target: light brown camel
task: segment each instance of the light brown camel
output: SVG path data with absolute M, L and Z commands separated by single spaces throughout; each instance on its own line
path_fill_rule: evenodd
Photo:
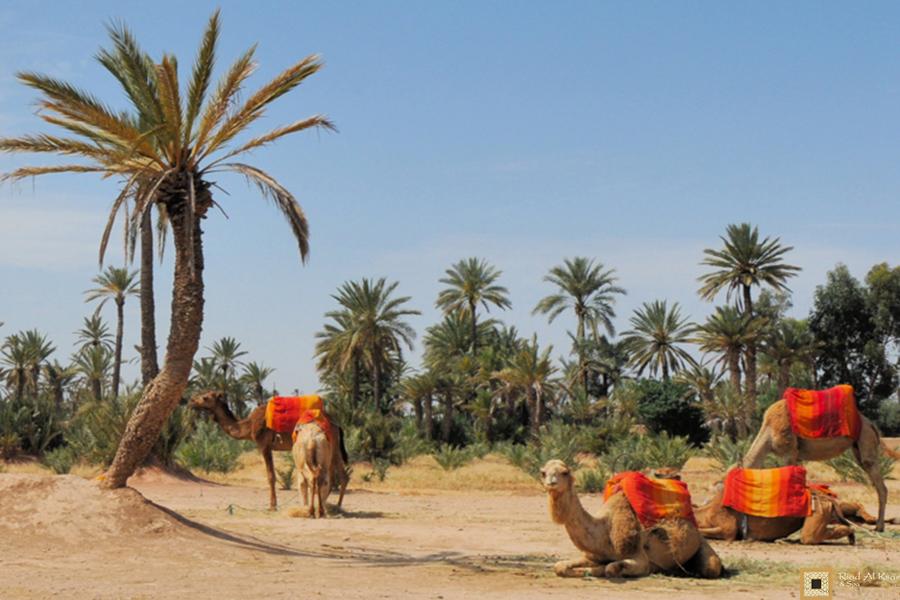
M 297 424 L 294 431 L 296 440 L 293 444 L 292 453 L 299 476 L 299 484 L 298 488 L 304 505 L 309 505 L 309 517 L 327 517 L 325 502 L 331 490 L 331 470 L 328 466 L 332 464 L 332 446 L 325 432 L 314 422 L 302 424 Z M 318 500 L 318 511 L 315 509 Z
M 595 516 L 590 515 L 583 507 L 575 491 L 573 477 L 567 466 L 561 460 L 551 460 L 541 469 L 541 481 L 548 494 L 550 514 L 553 521 L 564 526 L 571 540 L 584 556 L 580 559 L 557 562 L 554 569 L 557 575 L 563 577 L 580 577 L 587 575 L 606 577 L 640 577 L 656 572 L 684 572 L 709 578 L 721 577 L 722 561 L 692 523 L 685 519 L 666 519 L 650 529 L 643 528 L 624 494 L 620 492 L 611 496 Z
M 812 514 L 806 517 L 763 517 L 748 515 L 723 505 L 724 485 L 720 481 L 714 488 L 713 496 L 706 504 L 693 508 L 698 527 L 702 535 L 707 538 L 733 541 L 740 539 L 762 541 L 772 541 L 786 537 L 799 530 L 801 534 L 801 543 L 807 545 L 819 544 L 824 541 L 847 537 L 851 545 L 855 544 L 855 537 L 853 528 L 842 512 L 840 502 L 835 498 L 811 488 Z M 746 520 L 742 527 L 742 519 Z
M 226 434 L 235 439 L 253 441 L 264 459 L 268 479 L 270 495 L 270 510 L 276 510 L 277 504 L 273 451 L 292 451 L 291 433 L 278 433 L 266 427 L 265 406 L 256 407 L 245 419 L 237 420 L 227 404 L 224 394 L 219 391 L 208 391 L 195 395 L 189 403 L 195 409 L 208 411 Z M 330 481 L 338 481 L 340 485 L 339 507 L 341 506 L 348 481 L 345 467 L 347 456 L 343 441 L 342 429 L 333 423 L 336 434 L 332 436 L 332 460 Z
M 760 430 L 747 453 L 741 461 L 741 466 L 748 468 L 762 468 L 766 455 L 771 452 L 786 459 L 791 466 L 801 461 L 823 461 L 835 458 L 851 447 L 856 460 L 868 475 L 877 493 L 879 506 L 876 531 L 884 531 L 887 490 L 879 468 L 879 455 L 883 451 L 895 459 L 900 459 L 900 454 L 888 448 L 882 442 L 877 428 L 864 416 L 860 414 L 861 424 L 859 438 L 855 443 L 851 437 L 817 438 L 805 438 L 795 435 L 791 426 L 791 419 L 786 399 L 782 399 L 776 402 L 766 410 Z

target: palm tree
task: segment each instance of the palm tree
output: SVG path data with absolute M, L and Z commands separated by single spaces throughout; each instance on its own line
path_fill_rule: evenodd
M 37 330 L 33 329 L 16 333 L 8 337 L 0 347 L 0 362 L 8 367 L 6 377 L 7 384 L 13 386 L 16 401 L 21 401 L 26 392 L 37 395 L 41 372 L 48 358 L 56 350 L 48 338 Z
M 110 266 L 102 273 L 92 280 L 98 287 L 86 291 L 86 302 L 100 300 L 97 310 L 98 312 L 109 299 L 113 300 L 116 306 L 117 322 L 113 373 L 112 378 L 112 390 L 113 400 L 117 400 L 120 380 L 124 324 L 124 306 L 127 296 L 139 294 L 136 272 L 130 272 L 124 268 L 118 268 Z
M 15 334 L 6 338 L 0 350 L 0 354 L 2 354 L 2 362 L 5 366 L 4 372 L 6 385 L 13 388 L 16 401 L 21 401 L 24 396 L 28 375 L 28 368 L 29 356 L 19 334 Z
M 265 391 L 264 382 L 274 371 L 274 369 L 266 367 L 256 362 L 251 362 L 244 365 L 244 371 L 239 380 L 251 388 L 259 406 L 265 401 Z
M 483 260 L 474 257 L 461 260 L 445 272 L 447 276 L 439 281 L 449 287 L 439 293 L 436 305 L 446 314 L 457 312 L 469 315 L 471 323 L 471 351 L 473 356 L 477 353 L 478 340 L 477 309 L 479 305 L 489 312 L 491 304 L 505 310 L 511 307 L 507 289 L 495 283 L 502 273 Z
M 240 349 L 240 344 L 235 338 L 226 336 L 215 342 L 212 347 L 207 349 L 212 353 L 213 363 L 216 369 L 220 374 L 220 381 L 218 389 L 224 392 L 238 368 L 244 365 L 240 358 L 248 354 L 247 352 Z
M 585 340 L 586 328 L 590 328 L 595 338 L 599 338 L 599 330 L 602 326 L 610 336 L 615 335 L 612 320 L 615 316 L 613 307 L 616 295 L 625 294 L 625 290 L 615 285 L 616 279 L 614 269 L 604 270 L 604 265 L 584 257 L 576 257 L 572 259 L 565 259 L 563 265 L 553 267 L 543 280 L 558 286 L 558 292 L 545 297 L 539 301 L 532 314 L 548 314 L 548 322 L 552 323 L 559 315 L 568 310 L 572 310 L 575 314 L 577 322 L 576 339 L 580 342 Z M 587 389 L 587 379 L 583 383 Z M 585 357 L 581 356 L 582 365 Z
M 701 351 L 705 353 L 712 352 L 720 355 L 719 362 L 727 365 L 729 370 L 731 385 L 739 394 L 741 390 L 741 357 L 749 344 L 758 340 L 762 334 L 764 323 L 760 317 L 749 318 L 733 306 L 716 307 L 715 312 L 707 318 L 706 322 L 698 327 L 693 341 L 699 345 Z M 748 385 L 748 402 L 752 402 L 749 396 L 749 381 Z
M 374 405 L 377 410 L 381 410 L 381 379 L 390 361 L 402 358 L 402 345 L 412 350 L 415 331 L 402 318 L 422 313 L 404 307 L 411 297 L 392 297 L 397 287 L 397 281 L 388 285 L 384 277 L 374 281 L 364 278 L 359 282 L 348 282 L 341 286 L 334 297 L 347 314 L 339 316 L 339 311 L 326 315 L 346 325 L 349 339 L 344 350 L 345 364 L 349 364 L 356 352 L 371 373 Z
M 155 317 L 153 229 L 150 209 L 142 217 L 140 225 L 140 254 L 141 258 L 140 281 L 141 342 L 140 347 L 142 384 L 146 387 L 159 371 L 157 352 Z M 160 242 L 160 257 L 164 247 Z
M 775 368 L 779 397 L 790 384 L 790 373 L 793 365 L 799 363 L 806 365 L 814 358 L 821 344 L 814 339 L 805 321 L 787 318 L 780 321 L 767 333 L 762 342 L 762 353 L 771 360 Z
M 351 369 L 351 382 L 353 409 L 360 405 L 360 395 L 361 365 L 363 349 L 353 335 L 352 330 L 352 315 L 346 310 L 330 311 L 326 316 L 334 322 L 324 324 L 324 330 L 316 333 L 317 340 L 315 350 L 316 366 L 323 378 L 332 375 L 340 376 Z
M 78 349 L 81 350 L 90 346 L 103 346 L 112 351 L 114 345 L 112 336 L 107 326 L 100 315 L 95 312 L 91 316 L 83 318 L 83 327 L 75 333 L 78 339 Z
M 0 151 L 52 153 L 87 159 L 82 163 L 19 168 L 3 177 L 15 180 L 51 173 L 94 173 L 124 181 L 121 192 L 114 202 L 101 241 L 101 259 L 114 222 L 130 200 L 134 205 L 126 222 L 130 231 L 138 230 L 145 214 L 154 206 L 167 217 L 176 250 L 169 339 L 161 372 L 145 389 L 128 425 L 106 478 L 108 486 L 121 488 L 139 463 L 148 455 L 163 425 L 180 400 L 188 380 L 194 356 L 198 348 L 203 318 L 203 239 L 200 224 L 215 203 L 212 194 L 215 173 L 232 172 L 242 176 L 275 204 L 287 220 L 304 260 L 308 252 L 308 224 L 303 212 L 292 194 L 265 171 L 235 159 L 240 155 L 267 145 L 287 135 L 312 128 L 332 128 L 330 121 L 319 115 L 297 121 L 233 146 L 236 137 L 258 121 L 272 102 L 290 92 L 322 67 L 317 55 L 300 60 L 253 93 L 241 95 L 245 83 L 255 69 L 254 47 L 243 54 L 226 72 L 208 98 L 219 32 L 219 17 L 216 11 L 209 20 L 186 90 L 180 90 L 176 57 L 166 54 L 158 63 L 142 50 L 130 31 L 123 26 L 110 27 L 112 49 L 100 51 L 97 59 L 118 80 L 131 104 L 129 112 L 114 111 L 90 94 L 60 80 L 30 72 L 19 73 L 19 80 L 42 93 L 40 118 L 63 129 L 72 136 L 30 135 L 0 139 Z
M 72 356 L 73 367 L 81 374 L 90 391 L 93 401 L 100 402 L 103 397 L 103 385 L 106 380 L 112 365 L 112 352 L 103 345 L 86 347 Z
M 653 376 L 660 370 L 664 380 L 668 381 L 671 373 L 679 372 L 685 364 L 692 365 L 695 361 L 682 345 L 690 343 L 694 327 L 682 314 L 677 301 L 669 308 L 666 301 L 657 300 L 649 303 L 643 303 L 642 307 L 636 310 L 630 321 L 632 329 L 623 333 L 623 341 L 630 354 L 629 364 L 636 369 L 639 377 L 647 367 Z
M 735 297 L 748 321 L 754 316 L 751 288 L 767 286 L 777 291 L 790 291 L 785 284 L 787 279 L 796 275 L 801 269 L 783 262 L 783 256 L 794 248 L 782 245 L 779 238 L 772 239 L 766 237 L 760 241 L 757 227 L 742 223 L 728 225 L 725 236 L 721 237 L 723 249 L 704 249 L 706 257 L 701 264 L 715 269 L 699 278 L 701 286 L 698 292 L 702 299 L 713 301 L 720 291 L 725 290 L 728 301 Z M 747 393 L 751 401 L 756 402 L 757 345 L 755 340 L 748 343 L 746 350 L 746 381 Z
M 407 377 L 403 380 L 402 387 L 403 396 L 412 404 L 416 421 L 417 431 L 427 440 L 432 441 L 434 437 L 433 404 L 433 397 L 437 393 L 439 385 L 438 378 L 431 370 L 422 373 Z
M 543 412 L 546 395 L 555 393 L 556 382 L 552 379 L 557 370 L 550 358 L 553 346 L 549 346 L 541 353 L 535 336 L 530 343 L 525 343 L 520 351 L 511 358 L 507 367 L 495 373 L 495 377 L 510 387 L 524 392 L 531 417 L 531 432 L 536 437 L 544 418 Z
M 44 364 L 44 371 L 47 383 L 52 391 L 54 399 L 54 404 L 57 411 L 61 409 L 63 404 L 66 387 L 71 383 L 78 374 L 78 369 L 73 365 L 63 365 L 55 360 L 51 363 Z

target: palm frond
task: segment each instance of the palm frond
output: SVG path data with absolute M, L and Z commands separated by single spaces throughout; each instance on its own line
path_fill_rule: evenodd
M 215 62 L 215 53 L 219 31 L 219 9 L 216 9 L 210 17 L 193 69 L 190 83 L 188 89 L 187 103 L 184 127 L 184 137 L 182 142 L 185 147 L 189 144 L 195 121 L 198 116 L 208 88 Z

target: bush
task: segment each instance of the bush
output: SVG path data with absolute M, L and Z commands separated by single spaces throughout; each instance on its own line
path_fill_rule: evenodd
M 373 464 L 380 459 L 386 460 L 392 464 L 400 464 L 401 458 L 397 445 L 397 438 L 400 428 L 400 423 L 398 419 L 375 411 L 369 411 L 360 418 L 361 425 L 352 429 L 347 438 L 347 448 L 352 461 L 365 460 Z
M 287 453 L 288 463 L 286 466 L 280 468 L 276 468 L 276 478 L 283 490 L 292 490 L 295 482 L 296 466 L 293 459 L 293 453 Z
M 433 448 L 432 444 L 420 437 L 414 422 L 408 419 L 403 425 L 398 436 L 396 446 L 396 453 L 400 462 L 406 462 L 420 455 L 432 453 Z
M 831 467 L 836 471 L 841 480 L 845 482 L 851 480 L 860 483 L 868 484 L 870 481 L 868 475 L 857 462 L 853 454 L 852 450 L 848 450 L 839 456 L 826 462 Z M 893 467 L 896 461 L 885 454 L 879 455 L 879 469 L 883 479 L 892 479 L 891 475 Z
M 601 463 L 612 473 L 617 473 L 623 471 L 639 471 L 650 468 L 658 468 L 667 467 L 680 470 L 691 456 L 696 453 L 686 437 L 676 436 L 669 436 L 666 432 L 656 436 L 649 435 L 641 437 L 634 437 L 624 438 L 611 446 L 609 450 L 600 457 Z
M 900 400 L 892 399 L 883 400 L 878 408 L 877 425 L 882 433 L 887 436 L 896 436 L 900 435 Z
M 576 476 L 576 485 L 578 490 L 585 493 L 599 493 L 604 491 L 606 483 L 609 479 L 611 475 L 608 469 L 601 465 L 594 468 L 584 468 L 577 471 Z
M 171 466 L 175 464 L 177 450 L 190 436 L 194 429 L 194 412 L 185 406 L 178 406 L 167 420 L 152 451 L 153 456 L 164 466 Z
M 726 469 L 739 463 L 749 448 L 752 442 L 752 438 L 748 437 L 734 441 L 727 435 L 714 436 L 704 447 L 703 450 L 704 455 L 716 461 L 721 469 Z
M 81 406 L 72 420 L 65 435 L 65 440 L 72 448 L 75 454 L 91 464 L 98 464 L 106 467 L 111 464 L 130 416 L 139 399 L 139 394 L 121 395 L 117 400 L 97 401 L 87 402 Z
M 443 445 L 436 451 L 432 455 L 438 464 L 446 471 L 454 470 L 461 467 L 467 463 L 472 459 L 471 455 L 466 449 L 458 448 L 448 445 Z
M 528 454 L 528 448 L 525 444 L 504 443 L 496 445 L 496 451 L 503 456 L 513 465 L 524 470 L 525 468 L 525 464 Z
M 243 450 L 243 443 L 228 436 L 215 424 L 205 420 L 198 423 L 192 436 L 185 442 L 181 446 L 176 453 L 176 459 L 183 466 L 189 469 L 199 469 L 207 473 L 212 472 L 228 473 L 234 470 L 238 465 L 238 460 Z
M 42 462 L 56 474 L 65 474 L 69 473 L 77 458 L 72 448 L 68 446 L 61 446 L 44 454 Z
M 9 460 L 15 458 L 19 453 L 21 449 L 20 437 L 15 433 L 11 432 L 0 435 L 0 459 Z
M 670 381 L 659 381 L 644 379 L 633 384 L 639 397 L 638 406 L 638 414 L 642 421 L 655 433 L 666 432 L 674 436 L 686 436 L 692 444 L 699 445 L 708 440 L 708 432 L 703 426 L 704 416 L 700 407 L 690 400 L 690 393 L 687 385 Z
M 40 456 L 54 445 L 59 443 L 62 438 L 62 424 L 59 418 L 52 398 L 43 394 L 37 397 L 28 397 L 18 401 L 11 399 L 0 403 L 0 436 L 5 437 L 14 434 L 18 437 L 18 449 L 24 453 Z M 12 437 L 8 437 L 6 441 L 11 441 Z

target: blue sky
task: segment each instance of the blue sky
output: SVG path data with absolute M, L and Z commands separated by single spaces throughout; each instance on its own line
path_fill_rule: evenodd
M 44 129 L 33 109 L 34 94 L 14 81 L 16 70 L 35 70 L 71 81 L 124 108 L 122 95 L 92 56 L 106 41 L 104 22 L 123 18 L 153 55 L 174 51 L 186 72 L 211 9 L 222 5 L 221 67 L 257 41 L 259 67 L 251 88 L 310 52 L 323 55 L 327 68 L 273 107 L 263 124 L 274 127 L 312 113 L 326 113 L 341 132 L 301 134 L 251 157 L 295 193 L 307 212 L 312 233 L 310 262 L 302 267 L 288 229 L 277 212 L 238 179 L 221 179 L 230 196 L 218 195 L 230 219 L 215 214 L 206 223 L 207 309 L 202 348 L 223 335 L 236 336 L 253 358 L 276 368 L 273 381 L 281 391 L 314 391 L 318 384 L 312 360 L 314 339 L 339 283 L 365 276 L 390 278 L 424 315 L 411 321 L 420 333 L 439 316 L 433 306 L 443 269 L 464 256 L 483 256 L 503 270 L 514 308 L 498 316 L 566 353 L 571 317 L 549 324 L 529 313 L 539 298 L 552 290 L 540 278 L 564 257 L 586 254 L 615 269 L 628 293 L 617 305 L 619 330 L 637 305 L 660 297 L 679 302 L 698 321 L 713 308 L 695 296 L 703 248 L 715 245 L 728 222 L 750 221 L 796 248 L 788 257 L 805 270 L 792 283 L 796 316 L 807 314 L 815 287 L 838 261 L 862 277 L 870 265 L 900 257 L 900 44 L 896 36 L 900 6 L 891 3 L 551 2 L 222 2 L 11 2 L 0 6 L 0 134 L 9 135 Z M 82 297 L 96 271 L 97 243 L 116 185 L 68 174 L 0 188 L 0 335 L 35 326 L 51 335 L 65 359 L 87 307 Z M 162 268 L 157 295 L 161 344 L 167 331 L 171 251 Z M 139 331 L 136 298 L 126 311 L 126 355 L 133 358 Z M 0 171 L 45 160 L 3 156 Z M 116 247 L 110 262 L 122 262 Z

